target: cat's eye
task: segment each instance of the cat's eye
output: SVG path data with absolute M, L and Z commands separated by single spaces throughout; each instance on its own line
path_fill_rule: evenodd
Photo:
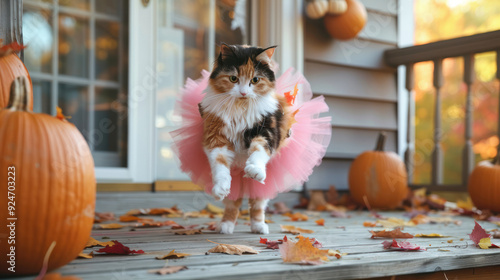
M 232 83 L 234 83 L 238 82 L 238 77 L 234 76 L 230 76 L 229 79 Z
M 260 78 L 258 77 L 254 77 L 251 81 L 252 84 L 255 84 L 259 82 Z

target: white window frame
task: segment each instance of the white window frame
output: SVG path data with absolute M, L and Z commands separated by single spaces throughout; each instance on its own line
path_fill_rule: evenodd
M 128 152 L 127 167 L 95 167 L 96 178 L 98 183 L 108 183 L 113 182 L 152 183 L 154 171 L 154 143 L 155 139 L 154 126 L 154 107 L 156 87 L 155 54 L 154 50 L 156 42 L 156 19 L 156 9 L 157 1 L 152 1 L 144 6 L 140 0 L 129 0 L 129 43 L 128 120 Z M 150 50 L 146 49 L 150 45 Z M 143 32 L 147 30 L 152 32 Z
M 159 0 L 151 0 L 149 4 L 145 5 L 139 0 L 129 0 L 129 85 L 128 120 L 129 124 L 128 139 L 128 155 L 127 168 L 95 167 L 97 182 L 104 183 L 130 182 L 135 183 L 151 183 L 155 181 L 156 159 L 155 153 L 156 137 L 155 121 L 156 73 L 156 40 L 157 28 L 156 13 Z M 266 46 L 271 45 L 279 45 L 280 48 L 275 58 L 280 65 L 280 70 L 283 71 L 291 67 L 303 72 L 303 0 L 252 0 L 251 5 L 251 26 L 250 43 L 254 45 Z M 149 45 L 151 49 L 146 49 Z

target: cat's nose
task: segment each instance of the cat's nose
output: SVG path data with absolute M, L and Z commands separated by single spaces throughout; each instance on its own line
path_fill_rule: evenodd
M 242 96 L 246 96 L 247 93 L 241 92 L 240 93 Z

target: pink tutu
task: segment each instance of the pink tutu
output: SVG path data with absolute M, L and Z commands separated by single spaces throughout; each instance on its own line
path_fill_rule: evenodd
M 233 167 L 231 171 L 232 179 L 229 199 L 234 200 L 244 197 L 273 199 L 278 193 L 287 191 L 304 183 L 312 173 L 314 167 L 320 164 L 330 141 L 331 133 L 331 117 L 319 117 L 319 113 L 328 112 L 328 107 L 322 95 L 311 100 L 312 92 L 306 79 L 299 73 L 289 69 L 276 80 L 276 93 L 282 95 L 286 92 L 291 91 L 297 83 L 300 87 L 299 91 L 292 109 L 298 111 L 295 116 L 296 123 L 291 126 L 292 134 L 286 141 L 285 145 L 272 157 L 267 166 L 265 184 L 260 183 L 252 179 L 243 177 L 244 171 L 240 168 Z M 188 79 L 182 93 L 182 97 L 177 103 L 177 114 L 182 117 L 182 124 L 181 128 L 171 132 L 174 143 L 174 150 L 181 162 L 181 169 L 189 175 L 194 183 L 204 187 L 206 192 L 210 195 L 213 186 L 209 162 L 202 146 L 203 132 L 203 120 L 200 115 L 198 105 L 205 95 L 204 90 L 208 85 L 210 72 L 203 71 L 200 79 L 195 81 Z

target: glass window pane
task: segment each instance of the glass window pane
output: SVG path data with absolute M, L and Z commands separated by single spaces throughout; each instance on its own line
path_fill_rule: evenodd
M 89 127 L 88 124 L 88 87 L 84 86 L 67 84 L 59 84 L 58 89 L 58 105 L 62 110 L 64 115 L 70 117 L 68 121 L 74 124 L 80 131 L 87 141 L 89 141 L 88 136 Z
M 90 1 L 88 0 L 59 0 L 58 2 L 60 6 L 67 7 L 75 8 L 81 10 L 90 10 Z M 101 0 L 96 0 L 96 2 L 99 2 L 103 0 Z
M 246 14 L 246 0 L 216 0 L 216 7 L 216 43 L 224 42 L 228 44 L 239 44 L 246 43 L 245 37 L 246 35 L 246 23 L 247 19 Z
M 51 81 L 42 81 L 32 80 L 33 88 L 33 96 L 34 106 L 33 111 L 38 113 L 42 113 L 51 114 Z
M 28 46 L 24 51 L 24 61 L 27 68 L 30 72 L 35 72 L 52 73 L 52 54 L 54 38 L 52 22 L 52 12 L 49 10 L 33 10 L 25 9 L 23 15 L 23 35 L 24 43 Z
M 174 13 L 170 15 L 174 20 L 174 27 L 183 31 L 184 35 L 184 73 L 185 77 L 196 78 L 200 77 L 202 70 L 209 68 L 209 55 L 207 51 L 209 45 L 208 38 L 210 23 L 210 12 L 214 10 L 210 6 L 210 0 L 187 0 L 185 1 L 174 1 Z
M 94 150 L 99 151 L 110 151 L 117 152 L 119 144 L 119 133 L 122 128 L 119 113 L 120 103 L 118 99 L 118 89 L 96 88 L 95 91 L 94 120 L 94 129 L 99 136 L 100 139 L 94 143 Z
M 117 81 L 119 76 L 119 56 L 120 54 L 119 49 L 120 23 L 100 20 L 96 20 L 96 28 L 95 32 L 96 36 L 95 43 L 95 79 L 100 80 L 110 80 Z
M 120 0 L 98 0 L 100 1 L 96 1 L 95 6 L 96 12 L 101 13 L 103 13 L 113 15 L 119 15 L 120 13 L 121 5 L 122 1 Z
M 81 77 L 88 77 L 89 75 L 88 65 L 89 59 L 89 23 L 88 19 L 79 18 L 68 14 L 59 14 L 59 41 L 58 45 L 59 59 L 58 68 L 59 66 L 59 73 L 65 75 Z

